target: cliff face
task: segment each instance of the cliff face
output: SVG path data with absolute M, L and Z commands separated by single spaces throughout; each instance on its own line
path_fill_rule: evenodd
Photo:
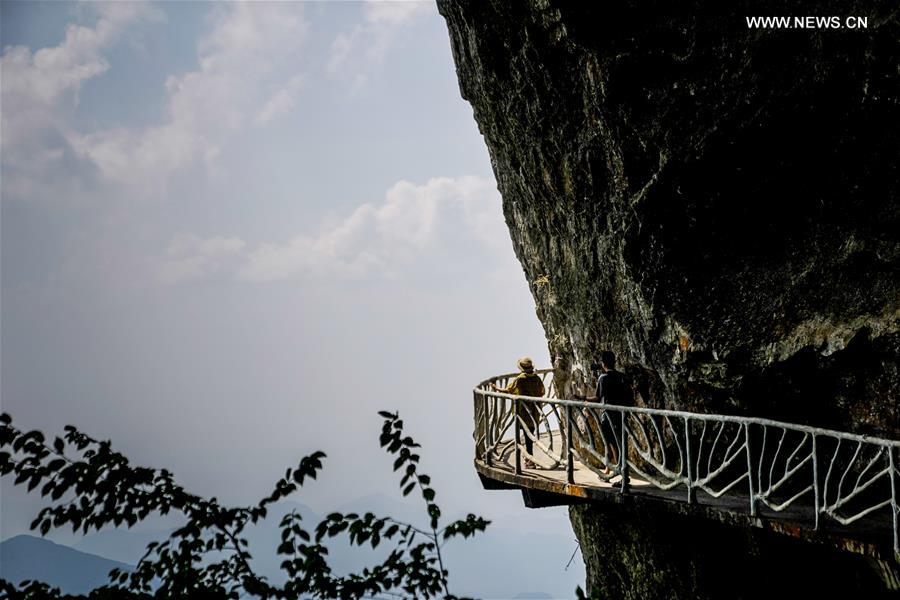
M 661 17 L 669 5 L 651 1 L 602 2 L 437 0 L 447 22 L 462 94 L 471 104 L 491 157 L 514 247 L 531 287 L 552 355 L 559 358 L 557 376 L 576 386 L 594 384 L 587 367 L 607 347 L 615 351 L 640 391 L 639 402 L 649 406 L 754 415 L 892 437 L 900 436 L 900 202 L 898 198 L 898 73 L 900 17 L 891 3 L 819 2 L 804 6 L 804 14 L 866 16 L 868 29 L 812 30 L 749 29 L 743 15 L 778 14 L 755 2 L 731 6 L 736 17 Z M 590 508 L 578 507 L 572 515 L 595 589 L 602 589 L 620 573 L 660 570 L 666 561 L 647 558 L 638 548 L 659 546 L 661 534 L 639 526 L 613 527 Z M 746 544 L 732 549 L 736 557 L 765 542 L 749 531 Z M 692 531 L 698 540 L 710 542 L 719 534 L 698 524 Z M 715 12 L 720 3 L 696 2 L 696 12 Z M 697 563 L 706 559 L 684 546 L 685 556 Z M 660 583 L 660 598 L 674 591 Z
M 624 598 L 638 600 L 683 598 L 687 600 L 735 598 L 891 598 L 889 589 L 898 585 L 890 565 L 879 564 L 863 556 L 835 551 L 831 548 L 785 537 L 778 533 L 713 522 L 676 511 L 653 512 L 639 506 L 610 504 L 572 507 L 571 518 L 586 567 L 589 588 L 603 598 Z
M 744 17 L 658 17 L 653 2 L 625 2 L 616 12 L 605 3 L 438 1 L 447 21 L 462 94 L 470 102 L 490 153 L 514 246 L 532 289 L 552 354 L 583 374 L 604 348 L 614 349 L 634 379 L 647 405 L 715 412 L 752 414 L 865 432 L 900 433 L 897 399 L 900 388 L 900 204 L 898 200 L 898 17 L 859 2 L 821 3 L 811 14 L 867 15 L 868 30 L 749 30 Z M 759 6 L 747 7 L 737 15 L 767 13 Z

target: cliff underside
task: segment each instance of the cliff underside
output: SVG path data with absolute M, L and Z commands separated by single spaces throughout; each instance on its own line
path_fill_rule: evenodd
M 749 29 L 743 15 L 778 14 L 775 5 L 737 3 L 730 17 L 660 16 L 665 4 L 651 1 L 597 2 L 438 0 L 438 7 L 447 22 L 462 95 L 470 103 L 488 148 L 516 254 L 529 281 L 550 348 L 568 392 L 593 385 L 589 367 L 603 349 L 613 349 L 637 388 L 639 405 L 772 418 L 894 438 L 900 436 L 900 205 L 898 201 L 898 71 L 900 19 L 893 3 L 819 2 L 804 6 L 803 14 L 867 16 L 868 29 Z M 720 5 L 696 1 L 695 12 L 715 12 Z

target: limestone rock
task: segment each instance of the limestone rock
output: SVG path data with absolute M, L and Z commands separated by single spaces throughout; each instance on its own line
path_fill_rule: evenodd
M 647 0 L 604 2 L 437 0 L 447 22 L 462 95 L 470 104 L 489 150 L 514 248 L 531 288 L 559 376 L 574 387 L 605 348 L 616 351 L 646 406 L 752 415 L 897 438 L 900 434 L 900 206 L 898 199 L 900 16 L 892 2 L 837 1 L 804 3 L 802 14 L 867 16 L 867 30 L 749 29 L 743 15 L 778 14 L 784 4 L 743 1 L 727 5 L 736 17 L 672 16 L 669 4 Z M 756 597 L 742 593 L 766 581 L 721 581 L 711 566 L 750 560 L 746 575 L 789 572 L 787 560 L 797 565 L 796 575 L 826 590 L 877 589 L 872 569 L 857 557 L 722 524 L 690 521 L 663 507 L 634 514 L 574 506 L 571 515 L 587 566 L 589 588 L 609 598 Z M 692 2 L 693 13 L 716 14 L 722 3 Z M 896 574 L 883 578 L 887 588 L 896 585 Z
M 756 415 L 868 433 L 900 435 L 900 203 L 898 199 L 898 46 L 900 22 L 890 3 L 822 2 L 804 8 L 804 14 L 867 15 L 868 30 L 749 30 L 743 15 L 774 13 L 758 3 L 736 4 L 733 17 L 660 17 L 662 3 L 634 0 L 616 3 L 535 1 L 523 2 L 438 1 L 448 26 L 462 94 L 471 104 L 491 157 L 514 247 L 531 287 L 552 354 L 584 372 L 606 347 L 617 351 L 648 406 Z M 712 12 L 720 5 L 702 1 L 696 8 Z

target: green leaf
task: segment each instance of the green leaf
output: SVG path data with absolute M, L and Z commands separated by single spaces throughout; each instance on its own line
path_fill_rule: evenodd
M 169 471 L 134 467 L 106 441 L 97 441 L 68 425 L 64 438 L 53 438 L 52 448 L 43 447 L 44 435 L 37 431 L 23 434 L 8 425 L 13 421 L 7 414 L 0 429 L 0 446 L 15 445 L 25 456 L 16 464 L 10 452 L 0 452 L 0 474 L 14 473 L 19 483 L 28 482 L 30 490 L 41 483 L 41 492 L 57 500 L 68 493 L 72 501 L 42 509 L 31 526 L 46 535 L 52 529 L 65 526 L 85 532 L 118 524 L 132 525 L 152 514 L 181 513 L 184 525 L 159 545 L 152 542 L 133 573 L 112 573 L 113 596 L 103 592 L 97 598 L 113 597 L 134 600 L 159 592 L 160 597 L 195 597 L 200 590 L 214 598 L 238 598 L 244 595 L 277 598 L 362 598 L 397 589 L 412 597 L 454 596 L 445 593 L 447 573 L 438 567 L 435 553 L 438 533 L 417 536 L 412 526 L 398 524 L 367 511 L 364 515 L 332 513 L 315 526 L 314 535 L 302 528 L 300 515 L 293 513 L 281 518 L 281 540 L 271 549 L 294 558 L 280 562 L 289 580 L 280 586 L 254 573 L 252 566 L 239 564 L 250 559 L 246 539 L 240 536 L 248 526 L 266 517 L 266 506 L 297 490 L 307 476 L 314 479 L 326 454 L 319 451 L 301 459 L 297 468 L 287 470 L 270 495 L 251 507 L 229 507 L 214 499 L 191 494 L 178 485 Z M 410 451 L 418 446 L 410 436 L 403 437 L 400 415 L 382 410 L 379 414 L 385 418 L 379 440 L 395 458 L 395 470 L 406 467 L 400 489 L 406 497 L 418 484 L 428 502 L 428 513 L 434 523 L 440 517 L 428 475 L 417 475 L 416 466 L 420 456 Z M 353 545 L 387 546 L 385 560 L 356 574 L 338 575 L 331 570 L 328 548 L 320 543 L 325 536 L 336 536 L 347 532 Z M 446 538 L 455 535 L 469 536 L 487 522 L 471 515 L 439 532 Z M 81 459 L 69 462 L 61 456 L 67 443 L 81 452 Z M 40 591 L 28 596 L 35 598 L 60 598 Z

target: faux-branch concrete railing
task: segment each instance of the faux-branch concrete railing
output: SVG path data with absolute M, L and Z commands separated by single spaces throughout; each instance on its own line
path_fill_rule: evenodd
M 820 515 L 845 526 L 860 525 L 891 527 L 895 558 L 900 557 L 900 536 L 898 532 L 899 441 L 889 440 L 758 418 L 619 406 L 558 398 L 552 379 L 552 370 L 539 370 L 548 393 L 542 399 L 490 391 L 491 382 L 504 387 L 515 374 L 498 375 L 481 383 L 474 389 L 476 458 L 491 467 L 510 463 L 516 476 L 529 475 L 523 472 L 524 436 L 531 438 L 534 452 L 526 457 L 540 465 L 529 473 L 536 476 L 542 470 L 565 469 L 568 484 L 575 484 L 575 462 L 590 470 L 604 483 L 621 476 L 618 493 L 627 494 L 633 476 L 661 491 L 685 487 L 685 501 L 695 504 L 698 490 L 713 498 L 745 496 L 750 517 L 757 517 L 760 503 L 776 515 L 789 508 L 813 510 L 813 529 L 819 529 Z M 615 465 L 609 458 L 609 444 L 620 450 Z M 525 411 L 524 403 L 535 407 Z

